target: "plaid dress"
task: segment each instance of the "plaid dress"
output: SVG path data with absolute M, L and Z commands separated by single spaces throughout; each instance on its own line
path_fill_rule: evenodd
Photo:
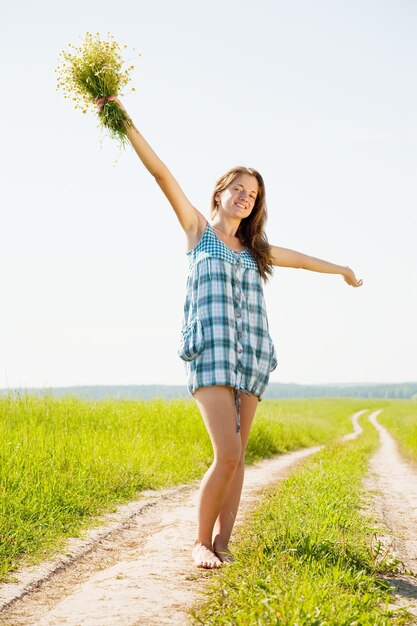
M 189 391 L 192 395 L 197 388 L 218 385 L 231 386 L 235 391 L 237 422 L 237 431 L 240 431 L 240 392 L 252 393 L 261 399 L 269 380 L 269 374 L 277 365 L 275 350 L 270 336 L 261 280 L 257 264 L 247 248 L 240 252 L 233 251 L 217 237 L 211 226 L 207 223 L 203 236 L 193 250 L 187 253 L 189 265 L 180 348 L 177 353 L 185 362 Z

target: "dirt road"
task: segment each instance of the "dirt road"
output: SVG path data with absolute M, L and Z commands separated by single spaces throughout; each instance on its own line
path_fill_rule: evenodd
M 195 528 L 197 484 L 168 491 L 148 493 L 138 501 L 120 508 L 109 524 L 97 531 L 93 531 L 86 540 L 71 543 L 71 556 L 17 573 L 20 582 L 0 587 L 1 624 L 48 626 L 62 624 L 76 626 L 116 626 L 182 624 L 187 620 L 187 611 L 194 603 L 207 580 L 213 573 L 195 568 L 190 557 Z M 247 469 L 241 509 L 237 524 L 255 502 L 260 490 L 285 477 L 295 464 L 321 448 L 315 446 L 261 462 Z
M 87 539 L 70 541 L 65 556 L 33 568 L 25 569 L 18 573 L 18 582 L 0 587 L 0 623 L 6 625 L 55 626 L 59 625 L 84 626 L 183 625 L 187 620 L 187 612 L 213 573 L 196 569 L 191 562 L 190 555 L 195 525 L 197 485 L 193 484 L 162 492 L 148 492 L 139 500 L 119 508 L 115 514 L 108 516 L 103 526 L 90 532 Z M 367 483 L 370 489 L 384 491 L 376 497 L 377 510 L 398 539 L 397 548 L 410 568 L 417 569 L 417 474 L 398 457 L 391 436 L 378 425 L 375 412 L 370 418 L 382 435 L 381 448 L 372 462 L 372 476 Z M 241 509 L 237 522 L 256 504 L 262 489 L 286 477 L 298 462 L 321 449 L 317 446 L 264 461 L 247 469 Z M 414 601 L 415 579 L 406 576 L 402 581 L 396 581 L 398 594 L 397 603 Z M 365 410 L 352 416 L 354 431 L 345 438 L 356 437 L 361 431 L 358 418 Z M 412 482 L 414 489 L 411 497 L 409 486 Z
M 381 411 L 376 411 L 369 416 L 369 420 L 379 432 L 380 440 L 380 448 L 370 463 L 371 474 L 366 484 L 373 494 L 373 507 L 377 518 L 383 523 L 387 530 L 386 534 L 377 537 L 382 543 L 389 556 L 399 559 L 404 564 L 403 569 L 414 573 L 414 575 L 402 574 L 389 580 L 396 592 L 392 606 L 406 606 L 411 614 L 417 616 L 417 544 L 417 470 L 400 455 L 395 441 L 386 429 L 380 425 L 377 418 Z

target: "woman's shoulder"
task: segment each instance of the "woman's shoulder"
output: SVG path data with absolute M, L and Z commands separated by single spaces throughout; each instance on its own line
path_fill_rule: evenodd
M 204 218 L 199 223 L 197 230 L 195 232 L 186 234 L 187 240 L 187 254 L 191 253 L 195 250 L 202 239 L 208 228 L 210 223 Z

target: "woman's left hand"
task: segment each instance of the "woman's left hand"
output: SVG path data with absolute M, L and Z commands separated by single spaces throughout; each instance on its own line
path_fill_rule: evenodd
M 350 267 L 346 267 L 344 273 L 343 271 L 343 276 L 346 283 L 351 286 L 355 287 L 359 287 L 363 285 L 363 280 L 361 279 L 357 279 L 353 271 Z

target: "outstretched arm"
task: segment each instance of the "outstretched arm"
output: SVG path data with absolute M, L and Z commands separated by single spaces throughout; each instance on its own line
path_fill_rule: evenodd
M 185 232 L 192 237 L 203 231 L 206 225 L 206 219 L 190 202 L 177 181 L 171 173 L 168 168 L 157 155 L 132 122 L 132 125 L 126 125 L 126 130 L 128 138 L 133 148 L 147 170 L 152 174 L 173 208 L 182 227 Z M 127 113 L 121 102 L 115 95 L 107 99 L 117 103 L 120 108 Z
M 363 280 L 358 280 L 350 267 L 339 265 L 304 254 L 293 250 L 275 246 L 270 246 L 272 260 L 272 264 L 276 266 L 295 268 L 299 268 L 317 272 L 333 274 L 339 274 L 343 276 L 348 285 L 355 287 L 359 287 L 363 285 Z

